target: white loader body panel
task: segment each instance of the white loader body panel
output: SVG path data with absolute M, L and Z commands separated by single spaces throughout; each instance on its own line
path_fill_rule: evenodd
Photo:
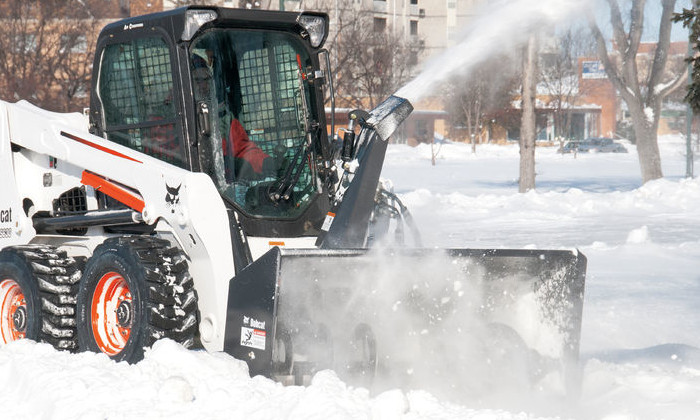
M 28 243 L 34 236 L 35 232 L 31 222 L 22 209 L 22 202 L 18 189 L 18 183 L 13 170 L 12 154 L 11 150 L 9 121 L 7 117 L 9 104 L 0 100 L 0 184 L 2 193 L 0 195 L 0 244 L 7 246 Z
M 79 114 L 61 114 L 43 110 L 23 101 L 13 104 L 0 101 L 0 184 L 3 192 L 0 196 L 0 247 L 35 242 L 49 242 L 76 254 L 84 254 L 76 246 L 86 248 L 88 254 L 109 235 L 77 237 L 54 235 L 37 235 L 31 221 L 22 208 L 26 198 L 31 201 L 35 210 L 51 211 L 51 201 L 63 191 L 81 185 L 81 177 L 86 171 L 135 190 L 134 198 L 142 203 L 141 216 L 148 225 L 158 224 L 156 230 L 166 238 L 171 234 L 189 258 L 189 270 L 194 280 L 199 299 L 201 339 L 206 349 L 212 351 L 222 351 L 229 281 L 235 275 L 228 217 L 225 206 L 214 184 L 206 174 L 190 172 L 89 133 L 83 117 Z M 88 187 L 88 206 L 97 206 L 92 188 Z M 11 143 L 24 148 L 13 154 Z M 176 188 L 177 194 L 169 193 L 167 187 Z
M 253 260 L 256 260 L 264 254 L 274 247 L 285 248 L 302 249 L 317 248 L 316 243 L 317 238 L 315 237 L 278 238 L 260 237 L 248 237 L 248 243 Z

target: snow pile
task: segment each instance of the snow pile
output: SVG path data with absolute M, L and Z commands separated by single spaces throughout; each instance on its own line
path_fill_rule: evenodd
M 415 419 L 533 419 L 525 414 L 514 415 L 502 410 L 477 410 L 443 402 L 422 391 L 402 392 L 394 389 L 372 397 L 366 389 L 348 387 L 331 371 L 318 372 L 308 387 L 284 386 L 262 377 L 249 378 L 245 363 L 222 354 L 188 351 L 171 341 L 164 340 L 156 343 L 139 364 L 113 363 L 105 355 L 56 353 L 49 345 L 23 341 L 4 346 L 0 352 L 0 403 L 3 407 L 2 418 L 27 419 L 231 419 L 235 418 L 256 419 Z

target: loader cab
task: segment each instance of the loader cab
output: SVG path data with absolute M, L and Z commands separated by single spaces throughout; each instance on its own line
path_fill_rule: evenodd
M 319 54 L 328 30 L 328 19 L 325 14 L 273 12 L 207 7 L 189 7 L 130 19 L 107 26 L 100 35 L 95 60 L 90 114 L 93 131 L 99 135 L 185 169 L 207 173 L 213 180 L 225 202 L 239 213 L 244 230 L 253 236 L 293 236 L 316 235 L 331 203 L 326 189 L 332 159 L 327 137 L 323 99 L 325 75 L 320 69 Z

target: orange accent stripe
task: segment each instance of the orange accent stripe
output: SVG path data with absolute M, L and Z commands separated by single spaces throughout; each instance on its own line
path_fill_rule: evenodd
M 285 246 L 285 242 L 281 241 L 269 241 L 269 246 Z
M 68 138 L 83 144 L 118 157 L 120 157 L 132 161 L 139 163 L 144 163 L 140 161 L 129 156 L 97 144 L 89 141 L 68 133 L 61 131 L 61 135 Z
M 141 213 L 145 207 L 145 203 L 141 196 L 123 187 L 100 176 L 87 171 L 83 171 L 81 181 L 82 184 L 90 186 L 113 198 L 131 208 Z

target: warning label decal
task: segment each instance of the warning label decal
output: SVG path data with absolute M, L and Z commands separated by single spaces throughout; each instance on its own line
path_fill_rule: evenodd
M 245 327 L 241 327 L 241 345 L 261 350 L 265 350 L 266 342 L 266 333 L 264 330 L 260 330 L 252 328 Z
M 324 222 L 321 228 L 322 230 L 327 232 L 329 230 L 332 223 L 335 217 L 335 213 L 331 212 L 328 212 L 324 220 Z

